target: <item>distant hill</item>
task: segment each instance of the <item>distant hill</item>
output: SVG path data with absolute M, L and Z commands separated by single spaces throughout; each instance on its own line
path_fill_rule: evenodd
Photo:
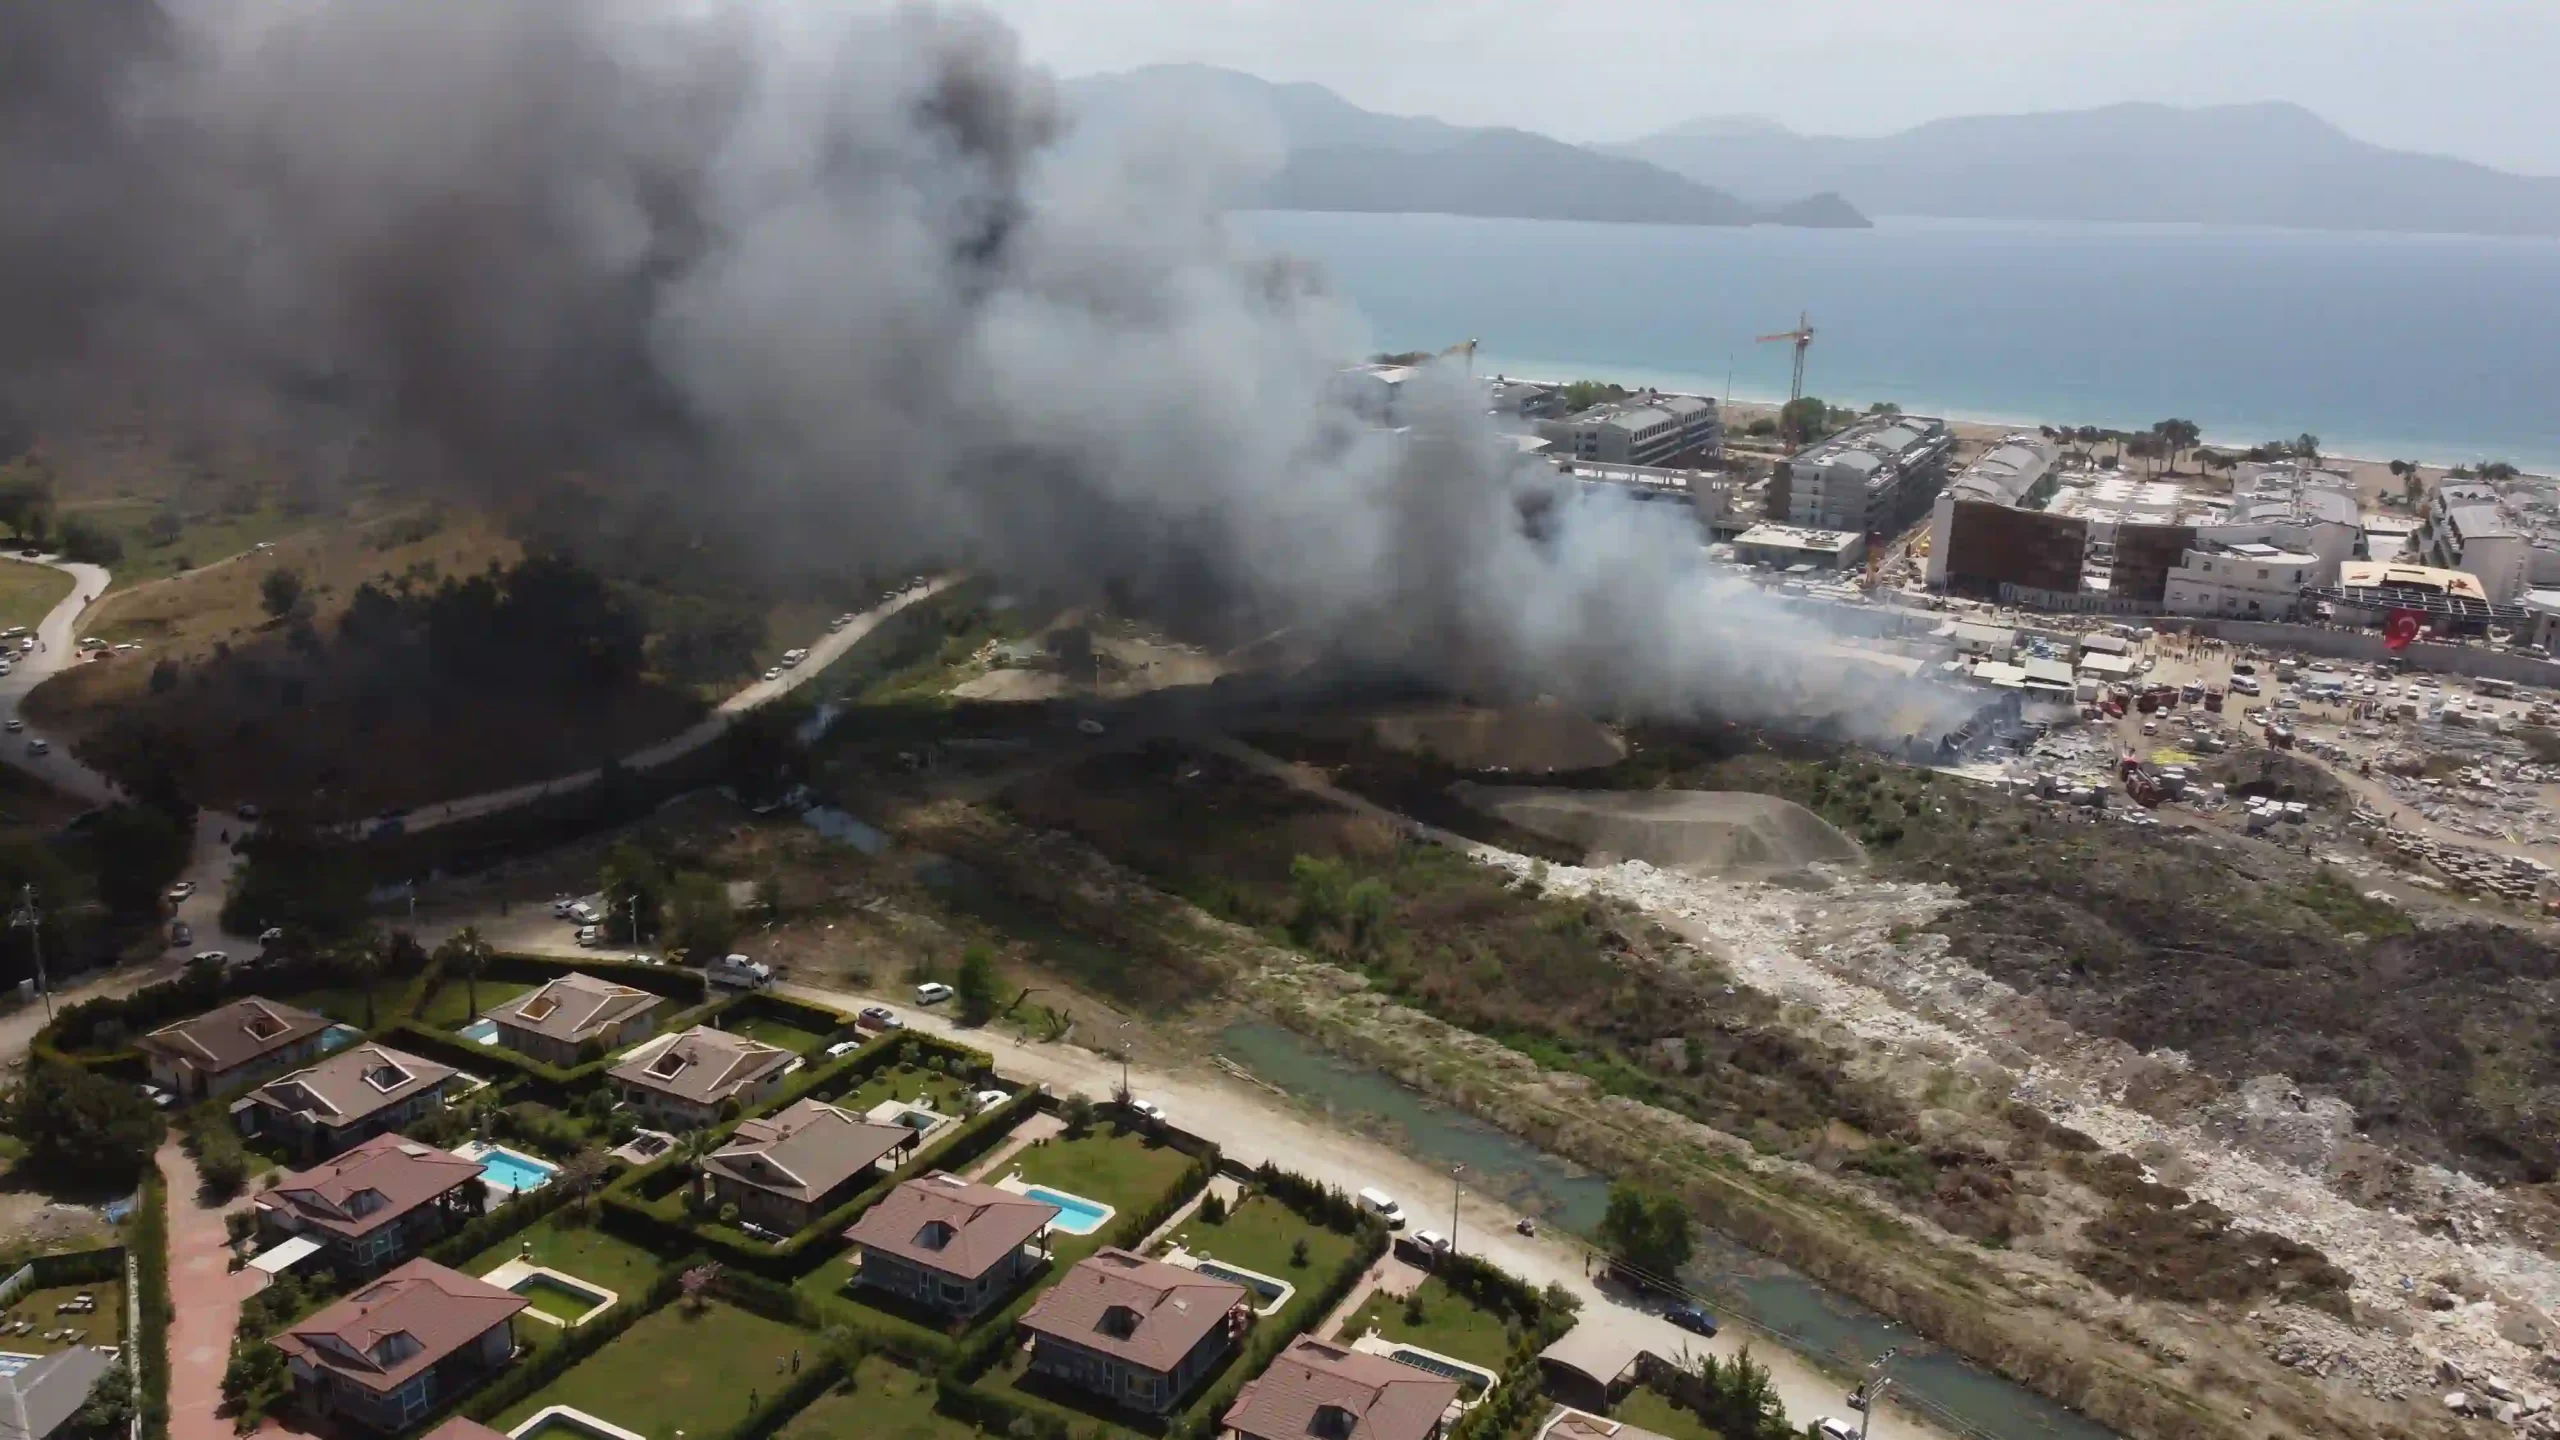
M 1604 150 L 1658 165 L 1761 204 L 1811 191 L 1834 192 L 1867 214 L 2264 225 L 2308 229 L 2560 235 L 2560 179 L 2522 176 L 2451 158 L 2391 150 L 2355 139 L 2299 105 L 2266 103 L 2189 109 L 2129 103 L 2084 111 L 1945 119 L 1879 139 L 1804 136 L 1752 117 L 1711 117 Z
M 1241 72 L 1195 65 L 1167 65 L 1070 81 L 1065 89 L 1082 125 L 1173 124 L 1187 117 L 1267 123 L 1285 159 L 1251 203 L 1281 210 L 1442 213 L 1494 217 L 1707 225 L 1781 224 L 1832 228 L 1862 228 L 1868 221 L 1838 195 L 1817 195 L 1762 208 L 1638 158 L 1607 154 L 1525 131 L 1454 126 L 1431 118 L 1391 116 L 1361 109 L 1319 85 L 1273 83 Z

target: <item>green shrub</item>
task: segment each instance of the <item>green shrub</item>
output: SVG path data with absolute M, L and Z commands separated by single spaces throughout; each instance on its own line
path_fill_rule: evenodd
M 144 1440 L 168 1440 L 170 1418 L 168 1332 L 173 1313 L 167 1264 L 168 1243 L 166 1186 L 156 1173 L 145 1178 L 127 1236 L 139 1288 L 139 1411 Z

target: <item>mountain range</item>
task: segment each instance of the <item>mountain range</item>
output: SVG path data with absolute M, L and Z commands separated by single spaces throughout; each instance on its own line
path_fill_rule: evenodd
M 1068 81 L 1066 94 L 1080 124 L 1091 126 L 1221 124 L 1264 127 L 1282 155 L 1277 170 L 1241 202 L 1264 208 L 1326 211 L 1423 212 L 1494 217 L 1734 226 L 1764 223 L 1832 228 L 1864 227 L 1870 222 L 1836 195 L 1777 196 L 1757 206 L 1637 156 L 1607 153 L 1517 129 L 1463 127 L 1430 118 L 1393 116 L 1361 109 L 1319 85 L 1271 82 L 1240 72 L 1199 65 L 1165 65 Z
M 2452 158 L 2390 149 L 2353 138 L 2309 110 L 2284 102 L 2184 108 L 2134 102 L 2078 111 L 1946 118 L 1878 139 L 1803 135 L 1756 116 L 1709 116 L 1603 151 L 1655 164 L 1747 200 L 1832 191 L 1869 214 L 2080 221 L 2160 221 L 2354 231 L 2425 231 L 2505 235 L 2560 235 L 2560 179 L 2519 175 Z

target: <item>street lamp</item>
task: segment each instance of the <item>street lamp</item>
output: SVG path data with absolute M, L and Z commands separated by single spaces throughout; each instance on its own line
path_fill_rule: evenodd
M 1129 1069 L 1130 1053 L 1130 1042 L 1128 1036 L 1131 1022 L 1123 1021 L 1117 1025 L 1122 1038 L 1119 1046 L 1122 1075 L 1118 1099 L 1124 1107 L 1133 1098 L 1130 1083 Z
M 1898 1346 L 1886 1350 L 1868 1367 L 1866 1376 L 1850 1399 L 1860 1412 L 1859 1440 L 1866 1440 L 1874 1412 L 1894 1383 L 1887 1371 L 1890 1364 L 1898 1354 Z
M 1452 1166 L 1453 1183 L 1452 1214 L 1450 1237 L 1450 1250 L 1453 1255 L 1457 1253 L 1458 1247 L 1459 1205 L 1461 1190 L 1461 1181 L 1465 1167 L 1462 1163 Z

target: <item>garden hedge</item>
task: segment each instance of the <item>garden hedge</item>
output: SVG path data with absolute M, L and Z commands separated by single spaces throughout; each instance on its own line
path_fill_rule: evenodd
M 145 1178 L 127 1237 L 139 1279 L 141 1333 L 133 1339 L 138 1352 L 139 1420 L 144 1440 L 168 1440 L 170 1416 L 170 1369 L 168 1334 L 173 1315 L 168 1266 L 168 1224 L 166 1184 L 156 1172 Z
M 595 1319 L 567 1330 L 556 1343 L 535 1349 L 531 1355 L 464 1399 L 457 1413 L 483 1424 L 537 1391 L 614 1340 L 638 1321 L 675 1299 L 682 1289 L 682 1275 L 691 1262 L 678 1262 L 665 1267 L 635 1305 L 627 1298 Z M 448 1417 L 434 1414 L 412 1431 L 421 1434 Z

